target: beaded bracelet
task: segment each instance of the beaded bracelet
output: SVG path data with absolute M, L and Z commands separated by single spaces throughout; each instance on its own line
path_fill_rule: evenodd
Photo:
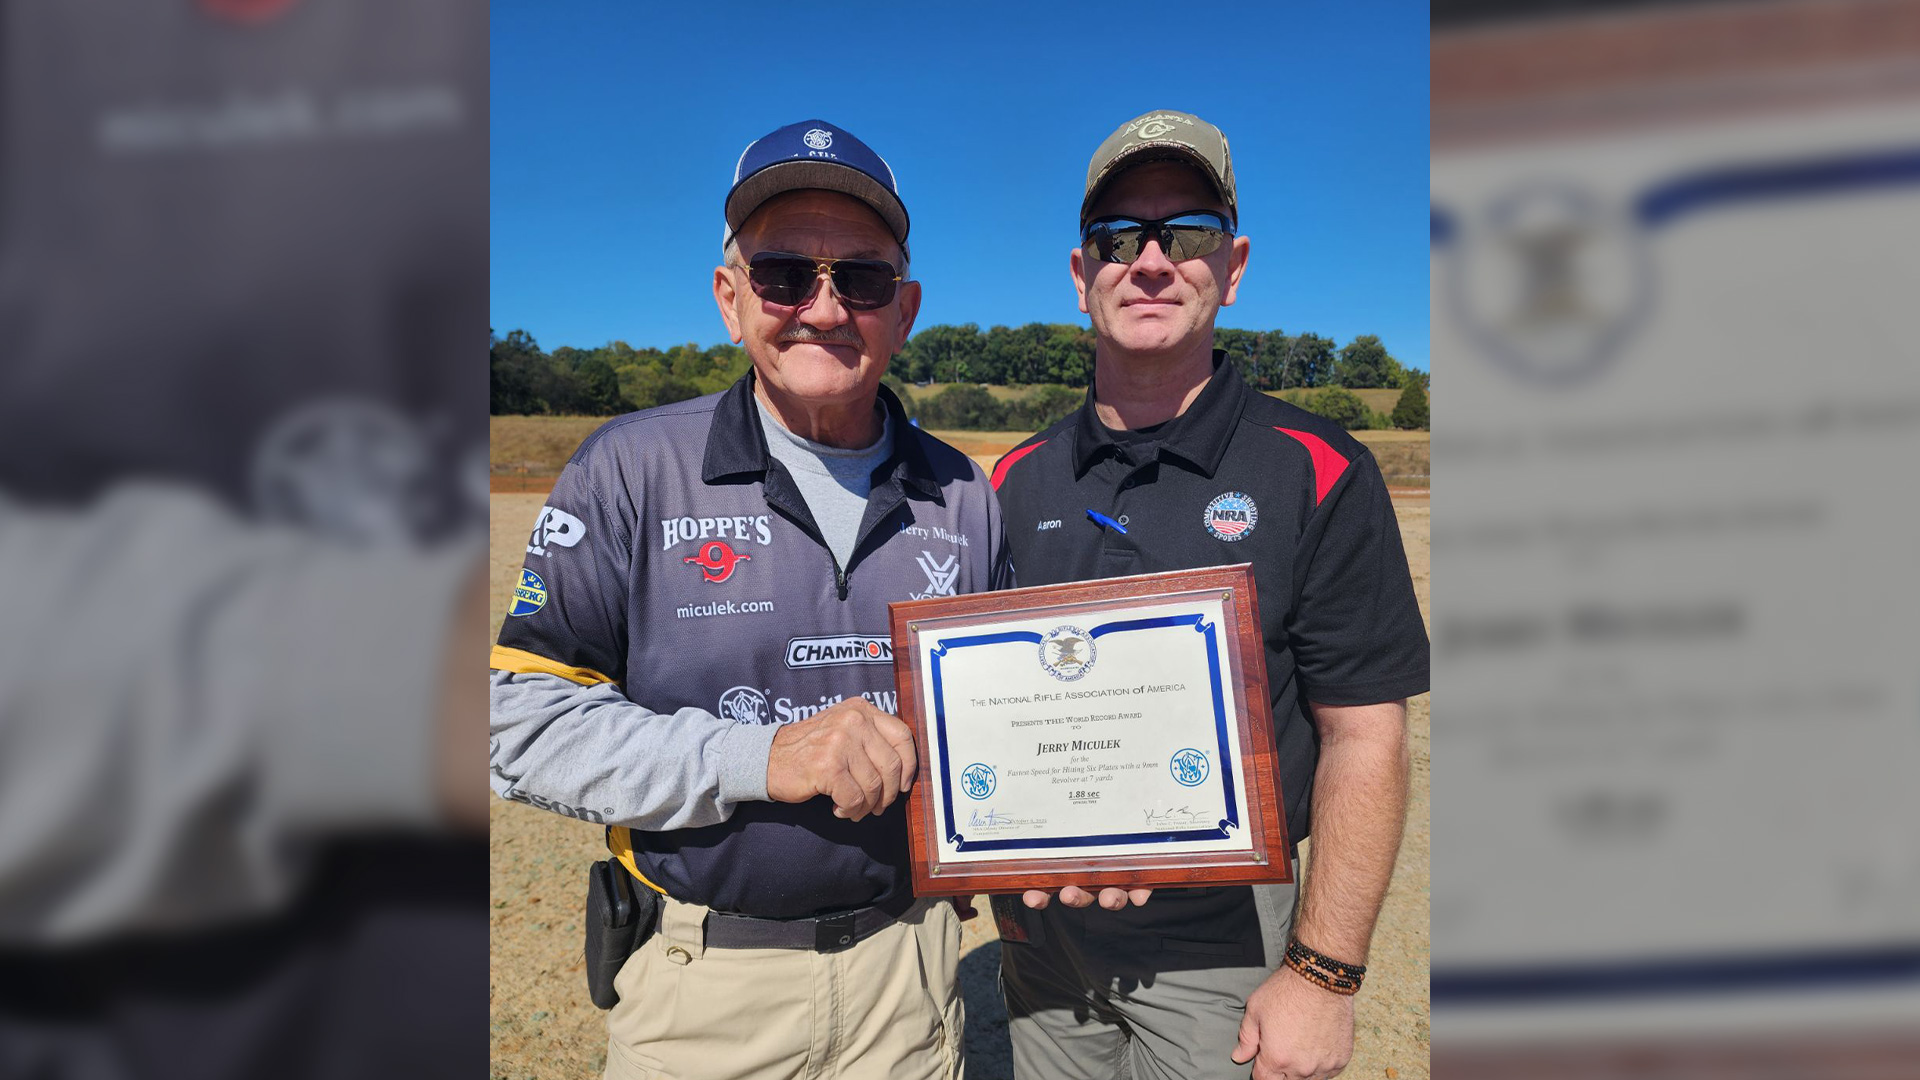
M 1343 974 L 1358 978 L 1364 976 L 1367 970 L 1365 966 L 1348 964 L 1334 959 L 1307 946 L 1295 937 L 1289 941 L 1288 951 L 1297 951 L 1305 959 L 1321 967 Z
M 1286 961 L 1287 965 L 1303 977 L 1321 988 L 1333 993 L 1349 996 L 1356 994 L 1359 988 L 1359 983 L 1326 975 L 1305 962 L 1289 956 Z
M 1285 956 L 1286 965 L 1318 986 L 1331 992 L 1351 996 L 1359 990 L 1366 971 L 1365 966 L 1348 964 L 1333 959 L 1301 943 L 1296 939 L 1289 942 Z

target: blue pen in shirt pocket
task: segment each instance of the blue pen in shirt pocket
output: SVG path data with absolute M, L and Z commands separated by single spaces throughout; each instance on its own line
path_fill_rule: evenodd
M 1126 526 L 1114 519 L 1089 508 L 1085 511 L 1089 518 L 1101 526 L 1113 529 L 1122 534 L 1127 534 Z

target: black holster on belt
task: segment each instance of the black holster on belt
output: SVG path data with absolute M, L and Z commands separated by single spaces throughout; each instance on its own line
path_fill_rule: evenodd
M 624 866 L 611 859 L 590 865 L 587 897 L 585 958 L 590 999 L 600 1009 L 611 1009 L 618 1000 L 614 979 L 631 954 L 650 937 L 657 924 L 661 906 L 659 894 L 637 882 Z

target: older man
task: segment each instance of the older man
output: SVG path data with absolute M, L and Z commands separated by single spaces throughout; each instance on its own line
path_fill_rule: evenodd
M 1254 564 L 1286 820 L 1296 841 L 1317 830 L 1297 921 L 1293 886 L 1102 891 L 1097 909 L 1083 890 L 1027 894 L 1027 907 L 996 899 L 1016 1066 L 1022 1080 L 1080 1077 L 1243 1077 L 1321 1080 L 1342 1070 L 1352 1054 L 1352 1004 L 1401 836 L 1407 789 L 1405 698 L 1428 688 L 1427 640 L 1386 489 L 1366 447 L 1326 420 L 1251 390 L 1212 343 L 1217 310 L 1235 300 L 1251 245 L 1237 230 L 1236 188 L 1225 136 L 1194 115 L 1159 110 L 1130 120 L 1102 144 L 1091 161 L 1081 212 L 1082 243 L 1069 256 L 1075 290 L 1097 336 L 1095 382 L 1081 411 L 1011 450 L 994 471 L 1023 585 L 1246 562 Z
M 887 163 L 848 132 L 824 121 L 803 121 L 754 141 L 741 157 L 725 205 L 727 238 L 712 290 L 731 339 L 744 344 L 753 369 L 725 393 L 615 418 L 586 440 L 568 464 L 535 528 L 514 606 L 493 656 L 493 786 L 503 795 L 609 825 L 609 844 L 646 908 L 659 895 L 659 926 L 620 968 L 609 1026 L 608 1076 L 732 1077 L 944 1077 L 961 1075 L 962 1008 L 955 986 L 960 928 L 952 905 L 913 900 L 901 795 L 917 764 L 909 729 L 895 717 L 887 602 L 998 587 L 1010 579 L 997 503 L 981 472 L 964 456 L 912 427 L 880 380 L 890 356 L 907 341 L 921 296 L 908 271 L 908 216 Z

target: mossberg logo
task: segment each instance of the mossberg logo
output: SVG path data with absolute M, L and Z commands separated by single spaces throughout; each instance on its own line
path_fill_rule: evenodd
M 793 669 L 849 664 L 878 663 L 892 663 L 893 653 L 890 638 L 854 635 L 840 635 L 793 638 L 786 645 L 786 666 Z

